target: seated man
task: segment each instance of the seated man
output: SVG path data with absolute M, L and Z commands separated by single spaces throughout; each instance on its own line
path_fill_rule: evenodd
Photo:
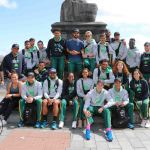
M 53 105 L 53 120 L 51 126 L 51 127 L 53 130 L 57 129 L 57 120 L 59 112 L 60 98 L 62 91 L 62 84 L 63 84 L 62 80 L 58 79 L 56 71 L 56 69 L 52 68 L 49 71 L 49 77 L 44 82 L 43 87 L 44 93 L 44 97 L 45 99 L 43 101 L 43 121 L 41 127 L 41 128 L 45 128 L 47 124 L 47 118 L 48 110 L 48 106 Z
M 88 93 L 86 96 L 86 98 L 84 108 L 84 113 L 87 119 L 86 135 L 85 135 L 87 140 L 90 140 L 90 126 L 93 122 L 92 116 L 95 114 L 101 114 L 104 120 L 104 124 L 106 129 L 106 138 L 110 143 L 113 140 L 111 128 L 111 121 L 110 110 L 107 108 L 110 107 L 112 105 L 113 101 L 111 97 L 109 95 L 107 91 L 103 88 L 104 86 L 103 81 L 99 80 L 96 85 L 96 87 L 89 92 Z
M 116 78 L 114 83 L 114 87 L 109 90 L 109 93 L 112 98 L 114 102 L 112 107 L 109 109 L 112 111 L 115 109 L 117 109 L 117 107 L 126 107 L 124 108 L 128 111 L 128 115 L 130 118 L 128 125 L 128 128 L 133 129 L 134 129 L 133 120 L 133 111 L 134 107 L 133 103 L 129 103 L 129 100 L 127 91 L 124 88 L 123 90 L 121 78 Z
M 72 128 L 74 128 L 75 130 L 77 123 L 77 118 L 79 107 L 77 94 L 76 89 L 76 83 L 74 79 L 74 75 L 73 73 L 69 73 L 68 78 L 64 81 L 63 86 L 63 91 L 61 97 L 62 98 L 60 110 L 60 117 L 59 117 L 60 119 L 59 128 L 63 128 L 64 124 L 64 122 L 66 111 L 66 105 L 68 104 L 73 106 L 73 117 Z
M 108 61 L 109 60 L 105 59 L 101 61 L 101 65 L 97 68 L 95 68 L 93 74 L 93 78 L 94 84 L 96 84 L 98 80 L 103 80 L 104 82 L 104 87 L 105 89 L 109 89 L 114 82 L 114 80 L 115 78 L 111 68 L 110 69 Z
M 48 73 L 45 67 L 45 62 L 41 61 L 40 61 L 37 69 L 34 70 L 36 80 L 42 83 L 43 86 L 43 82 L 47 79 L 48 75 Z
M 22 98 L 19 103 L 20 120 L 19 124 L 18 122 L 18 127 L 20 127 L 24 126 L 24 121 L 23 117 L 26 103 L 36 103 L 37 109 L 37 121 L 35 126 L 36 128 L 40 128 L 41 115 L 42 109 L 42 95 L 43 95 L 42 91 L 42 87 L 41 83 L 35 80 L 35 78 L 34 73 L 30 72 L 29 72 L 27 76 L 27 80 L 24 84 L 23 83 L 21 96 Z

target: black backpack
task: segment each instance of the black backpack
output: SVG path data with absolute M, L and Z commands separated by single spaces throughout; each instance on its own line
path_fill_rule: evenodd
M 37 114 L 36 103 L 34 102 L 32 103 L 28 104 L 30 103 L 26 103 L 25 110 L 24 109 L 24 114 L 23 119 L 24 117 L 23 121 L 24 119 L 24 124 L 28 126 L 34 126 L 36 124 L 37 118 Z
M 100 77 L 101 71 L 99 67 L 98 70 L 98 80 Z M 106 74 L 106 78 L 109 79 L 110 79 L 109 73 L 107 72 Z
M 125 108 L 118 107 L 117 109 L 116 107 L 116 109 L 112 111 L 112 127 L 115 128 L 126 128 L 128 124 L 130 118 L 129 118 L 125 109 Z
M 50 94 L 50 92 L 51 80 L 48 78 L 47 77 L 48 86 L 48 90 Z M 56 90 L 56 93 L 59 85 L 59 79 L 57 79 L 54 86 L 56 86 L 55 92 Z
M 83 80 L 81 78 L 82 88 L 85 95 L 91 90 L 86 90 L 84 89 Z

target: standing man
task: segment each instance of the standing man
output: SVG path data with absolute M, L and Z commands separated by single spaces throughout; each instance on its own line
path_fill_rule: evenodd
M 24 115 L 25 106 L 28 102 L 29 104 L 31 103 L 35 103 L 37 108 L 37 121 L 35 125 L 36 128 L 40 128 L 41 115 L 42 109 L 42 95 L 43 97 L 42 87 L 41 83 L 35 80 L 35 78 L 34 73 L 30 72 L 29 72 L 27 76 L 27 81 L 23 84 L 22 88 L 22 92 L 21 95 L 22 99 L 19 102 L 20 121 L 18 124 L 18 127 L 20 127 L 24 126 L 23 113 Z
M 25 70 L 25 76 L 26 74 L 27 76 L 28 72 L 33 72 L 36 66 L 36 60 L 34 55 L 30 48 L 31 48 L 31 46 L 30 41 L 26 40 L 24 43 L 25 47 L 22 51 L 22 55 L 24 56 L 25 60 L 26 67 Z
M 19 79 L 22 79 L 24 76 L 25 64 L 24 58 L 19 52 L 19 45 L 17 44 L 13 44 L 11 50 L 11 52 L 7 55 L 4 57 L 2 64 L 2 70 L 4 71 L 4 75 L 7 79 L 9 78 L 10 80 L 12 70 L 17 72 L 18 76 L 19 74 Z
M 113 41 L 110 45 L 115 52 L 116 54 L 116 60 L 120 60 L 125 61 L 125 59 L 127 55 L 127 49 L 126 44 L 124 40 L 120 40 L 120 33 L 119 32 L 115 32 L 114 35 L 114 43 Z
M 150 42 L 146 42 L 144 45 L 145 51 L 141 56 L 140 65 L 140 70 L 144 77 L 147 81 L 149 85 L 149 91 L 150 89 Z
M 67 44 L 68 60 L 68 72 L 72 72 L 77 75 L 76 76 L 76 77 L 79 76 L 79 75 L 82 70 L 83 65 L 82 58 L 82 54 L 81 54 L 84 49 L 84 45 L 82 41 L 79 39 L 80 33 L 79 29 L 74 29 L 72 33 L 73 38 L 69 40 L 68 39 L 66 46 Z
M 41 40 L 37 42 L 39 54 L 39 62 L 42 61 L 45 63 L 45 64 L 47 68 L 50 64 L 50 61 L 48 59 L 46 49 L 44 46 L 43 41 L 41 41 Z
M 61 79 L 63 79 L 64 70 L 65 60 L 65 56 L 66 44 L 65 40 L 61 37 L 61 31 L 58 29 L 56 29 L 52 31 L 54 36 L 53 38 L 49 40 L 47 48 L 47 55 L 51 62 L 51 67 L 56 69 L 58 73 L 58 77 Z
M 47 118 L 48 110 L 48 106 L 52 105 L 53 109 L 53 119 L 52 123 L 50 127 L 54 130 L 56 130 L 58 127 L 57 122 L 59 111 L 60 99 L 62 91 L 62 84 L 63 84 L 62 80 L 61 80 L 57 77 L 57 73 L 55 68 L 51 68 L 49 71 L 49 76 L 46 81 L 45 79 L 43 86 L 44 96 L 45 99 L 43 101 L 43 122 L 41 126 L 41 128 L 45 128 L 47 124 Z
M 140 60 L 140 54 L 139 50 L 135 47 L 135 39 L 133 38 L 132 37 L 129 41 L 129 48 L 127 52 L 126 62 L 129 67 L 128 68 L 131 74 L 136 68 L 140 67 L 139 66 Z

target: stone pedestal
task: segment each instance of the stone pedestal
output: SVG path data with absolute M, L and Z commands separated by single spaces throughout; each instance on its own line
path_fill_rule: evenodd
M 74 28 L 78 28 L 80 31 L 80 39 L 84 39 L 85 38 L 84 35 L 86 31 L 92 31 L 93 35 L 93 37 L 98 43 L 99 39 L 99 36 L 101 33 L 106 31 L 106 26 L 108 25 L 102 22 L 57 22 L 51 25 L 52 26 L 52 30 L 57 29 L 61 29 L 62 33 L 62 37 L 66 39 L 68 39 L 72 37 L 71 32 L 72 34 L 72 31 Z

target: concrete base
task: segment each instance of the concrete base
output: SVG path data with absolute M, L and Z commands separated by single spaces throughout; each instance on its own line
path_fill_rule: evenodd
M 57 29 L 61 29 L 63 38 L 67 39 L 71 38 L 71 34 L 73 29 L 76 28 L 80 29 L 80 33 L 81 39 L 84 39 L 84 35 L 86 31 L 92 31 L 93 35 L 93 38 L 97 41 L 99 41 L 99 37 L 100 33 L 105 32 L 106 30 L 106 28 L 107 24 L 102 22 L 57 22 L 51 25 L 52 26 L 52 30 Z

